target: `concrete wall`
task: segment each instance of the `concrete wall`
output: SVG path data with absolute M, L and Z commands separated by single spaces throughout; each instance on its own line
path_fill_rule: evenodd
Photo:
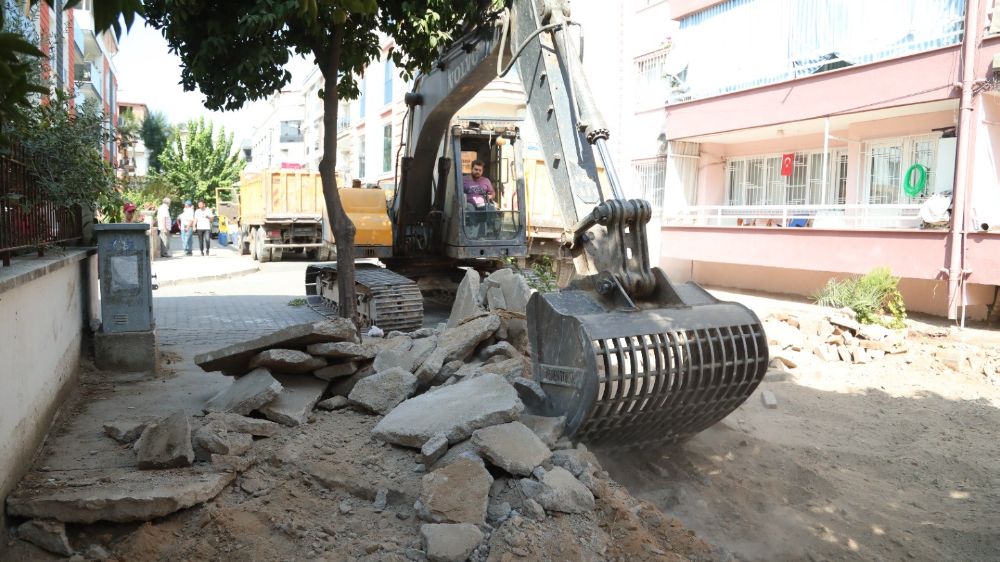
M 86 317 L 89 313 L 91 262 L 97 259 L 77 250 L 56 258 L 29 260 L 36 269 L 28 269 L 17 259 L 14 263 L 15 271 L 0 271 L 0 366 L 0 453 L 0 499 L 5 498 L 23 474 L 45 437 L 56 412 L 74 385 L 79 371 Z M 40 273 L 37 267 L 48 270 Z

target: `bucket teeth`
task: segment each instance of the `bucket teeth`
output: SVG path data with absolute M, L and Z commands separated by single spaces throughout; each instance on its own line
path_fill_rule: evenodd
M 570 291 L 559 294 L 534 294 L 528 306 L 529 336 L 534 355 L 534 375 L 549 397 L 546 415 L 566 415 L 568 432 L 575 439 L 598 447 L 635 447 L 683 440 L 717 423 L 747 399 L 763 379 L 769 357 L 762 324 L 753 312 L 739 304 L 705 300 L 702 294 L 693 306 L 670 306 L 627 312 L 606 310 L 585 291 Z M 559 338 L 546 337 L 554 333 L 564 334 Z

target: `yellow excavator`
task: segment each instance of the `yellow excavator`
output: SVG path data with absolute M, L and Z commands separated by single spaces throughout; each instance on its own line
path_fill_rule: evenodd
M 650 265 L 646 228 L 652 212 L 647 200 L 627 199 L 606 145 L 609 134 L 583 74 L 575 42 L 566 31 L 574 24 L 565 0 L 509 0 L 489 24 L 472 30 L 442 54 L 433 71 L 416 77 L 413 90 L 406 95 L 405 152 L 389 215 L 392 238 L 391 255 L 380 258 L 388 267 L 366 266 L 357 268 L 359 310 L 382 328 L 419 326 L 422 311 L 416 278 L 526 255 L 524 177 L 518 128 L 452 122 L 458 110 L 493 79 L 517 68 L 545 158 L 555 200 L 564 224 L 559 244 L 574 261 L 575 278 L 559 292 L 532 294 L 526 309 L 533 378 L 543 389 L 547 398 L 532 406 L 537 414 L 565 416 L 567 435 L 596 446 L 639 446 L 683 439 L 716 423 L 740 405 L 762 381 L 768 362 L 767 341 L 759 317 L 741 304 L 720 302 L 695 283 L 673 284 L 659 268 Z M 498 188 L 497 205 L 484 209 L 468 204 L 462 191 L 463 164 L 471 158 L 485 162 L 488 170 L 498 169 L 501 162 L 513 163 L 514 174 Z M 305 280 L 310 301 L 337 306 L 336 264 L 310 266 Z

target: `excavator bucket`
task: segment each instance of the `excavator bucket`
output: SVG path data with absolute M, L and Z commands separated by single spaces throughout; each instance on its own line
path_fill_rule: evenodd
M 609 448 L 643 446 L 681 441 L 717 423 L 744 402 L 761 382 L 769 361 L 766 335 L 756 314 L 741 304 L 719 301 L 694 283 L 673 286 L 659 269 L 653 270 L 663 288 L 645 303 L 629 303 L 628 308 L 581 284 L 557 293 L 536 293 L 530 298 L 527 309 L 529 343 L 532 349 L 534 378 L 545 391 L 546 399 L 527 406 L 539 414 L 566 416 L 566 435 L 593 446 Z

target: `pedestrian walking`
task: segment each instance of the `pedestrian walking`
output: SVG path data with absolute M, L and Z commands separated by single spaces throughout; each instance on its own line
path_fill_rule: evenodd
M 202 256 L 209 255 L 210 245 L 211 240 L 210 236 L 212 220 L 214 217 L 211 210 L 207 208 L 203 200 L 198 202 L 198 208 L 194 214 L 196 231 L 199 241 L 199 246 Z
M 192 202 L 193 201 L 187 200 L 184 203 L 184 209 L 179 218 L 180 222 L 180 228 L 182 243 L 185 255 L 189 256 L 193 255 L 192 247 L 193 245 L 193 238 L 195 226 L 195 213 Z
M 157 210 L 156 215 L 157 225 L 159 230 L 160 246 L 160 257 L 170 257 L 170 249 L 171 221 L 169 207 L 171 201 L 169 197 L 165 197 Z

